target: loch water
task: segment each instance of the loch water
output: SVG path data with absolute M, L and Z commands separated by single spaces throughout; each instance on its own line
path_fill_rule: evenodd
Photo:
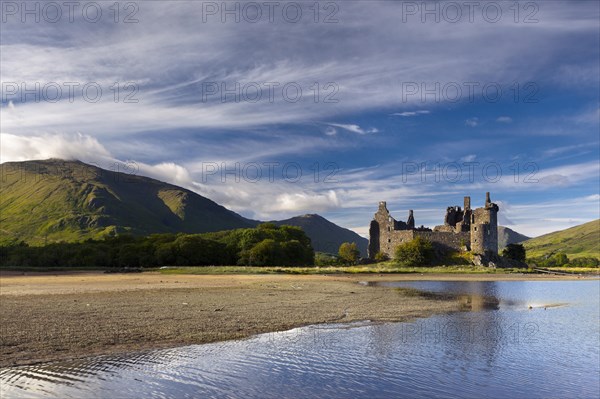
M 450 296 L 461 303 L 463 311 L 419 319 L 403 323 L 375 323 L 367 321 L 344 324 L 314 325 L 281 332 L 264 334 L 241 340 L 132 353 L 126 356 L 102 356 L 77 360 L 0 369 L 0 394 L 2 398 L 316 398 L 600 398 L 600 280 L 579 281 L 502 281 L 498 282 L 426 281 L 381 283 L 390 286 Z

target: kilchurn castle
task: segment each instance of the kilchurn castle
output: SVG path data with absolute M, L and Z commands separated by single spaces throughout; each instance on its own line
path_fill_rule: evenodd
M 406 222 L 396 220 L 390 215 L 385 202 L 380 202 L 379 207 L 370 224 L 369 233 L 370 237 L 368 250 L 370 258 L 374 258 L 379 251 L 390 257 L 394 256 L 395 249 L 399 244 L 410 241 L 416 237 L 420 237 L 431 241 L 438 250 L 470 251 L 475 254 L 486 255 L 498 255 L 498 236 L 497 221 L 498 205 L 491 202 L 489 191 L 486 195 L 485 205 L 481 208 L 471 209 L 471 197 L 464 197 L 463 207 L 453 206 L 447 208 L 444 224 L 431 229 L 423 227 L 415 227 L 415 219 L 411 209 Z

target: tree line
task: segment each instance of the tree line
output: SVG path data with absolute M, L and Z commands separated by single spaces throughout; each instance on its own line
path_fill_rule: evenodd
M 173 265 L 181 266 L 230 265 L 261 266 L 305 266 L 314 264 L 314 252 L 310 239 L 298 226 L 277 226 L 271 223 L 264 223 L 255 228 L 240 229 L 210 233 L 194 234 L 155 234 L 143 237 L 124 235 L 96 240 L 90 239 L 82 242 L 66 243 L 55 243 L 40 247 L 30 246 L 23 242 L 9 246 L 0 247 L 0 266 L 35 267 L 80 267 L 123 268 L 156 267 Z
M 564 253 L 559 252 L 551 255 L 541 257 L 537 257 L 529 258 L 528 261 L 529 264 L 539 267 L 598 267 L 600 264 L 600 260 L 594 257 L 580 257 L 571 259 Z

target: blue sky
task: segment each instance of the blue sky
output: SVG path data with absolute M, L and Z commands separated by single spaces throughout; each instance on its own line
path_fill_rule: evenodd
M 517 15 L 514 2 L 482 2 L 471 9 L 462 2 L 319 2 L 317 15 L 313 2 L 280 3 L 270 14 L 264 3 L 228 2 L 233 14 L 224 11 L 221 2 L 120 2 L 118 16 L 112 2 L 80 3 L 71 15 L 39 5 L 38 20 L 19 9 L 22 3 L 3 2 L 0 45 L 2 93 L 0 106 L 1 162 L 54 157 L 76 159 L 107 167 L 116 162 L 134 162 L 139 173 L 184 186 L 248 217 L 265 220 L 285 218 L 304 213 L 318 213 L 365 236 L 378 201 L 385 200 L 396 218 L 404 220 L 410 208 L 415 210 L 416 224 L 441 225 L 446 207 L 461 204 L 463 195 L 471 195 L 474 207 L 482 205 L 486 190 L 500 206 L 500 222 L 524 234 L 538 235 L 598 218 L 600 205 L 600 41 L 600 4 L 595 1 L 519 2 Z M 103 14 L 95 20 L 96 6 Z

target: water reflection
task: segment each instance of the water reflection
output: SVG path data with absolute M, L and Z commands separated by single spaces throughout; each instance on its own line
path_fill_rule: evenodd
M 599 281 L 577 282 L 429 282 L 395 283 L 394 287 L 418 289 L 443 295 L 453 295 L 464 307 L 465 311 L 418 320 L 408 323 L 359 323 L 310 326 L 283 332 L 259 335 L 250 339 L 137 353 L 126 356 L 106 356 L 74 361 L 14 368 L 0 370 L 0 397 L 5 398 L 53 397 L 57 398 L 132 397 L 222 398 L 237 397 L 261 398 L 340 397 L 510 397 L 546 398 L 557 397 L 598 397 L 600 390 L 600 365 Z M 566 307 L 528 308 L 532 304 L 547 304 L 568 303 Z

